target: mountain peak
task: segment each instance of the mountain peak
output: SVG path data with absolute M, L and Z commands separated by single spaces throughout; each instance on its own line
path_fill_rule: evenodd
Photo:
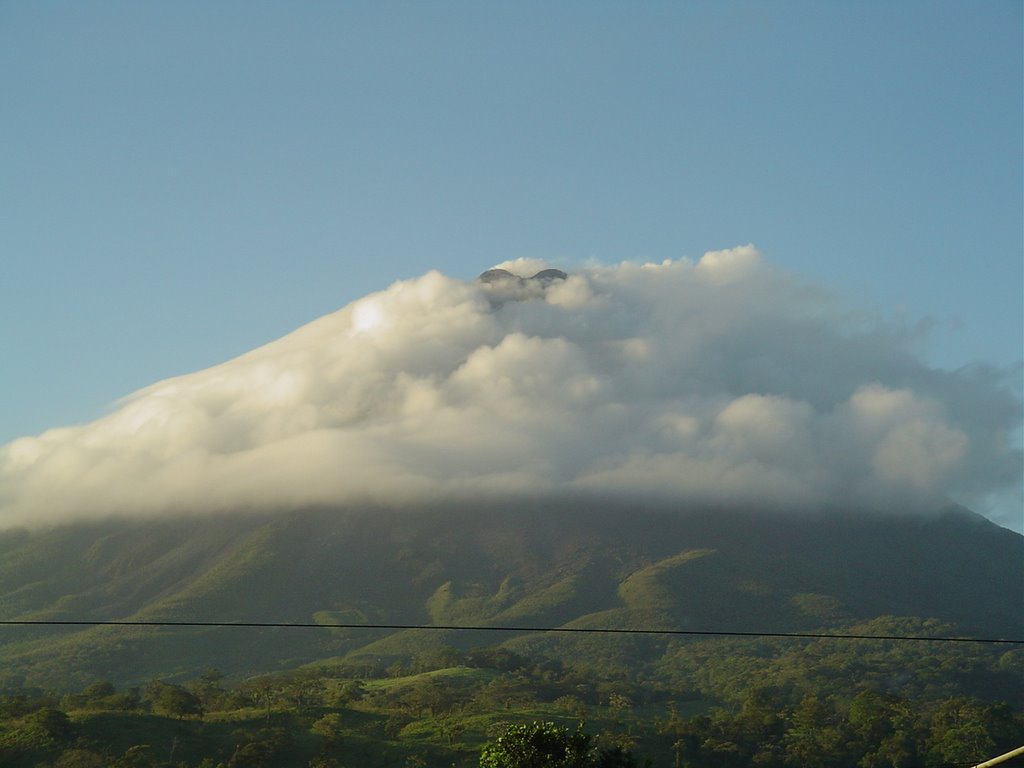
M 564 271 L 553 268 L 547 268 L 539 271 L 528 278 L 524 278 L 513 273 L 507 269 L 499 268 L 493 268 L 487 270 L 479 275 L 477 280 L 483 283 L 494 283 L 509 280 L 513 280 L 521 282 L 530 281 L 536 281 L 546 284 L 556 280 L 565 280 L 569 276 Z

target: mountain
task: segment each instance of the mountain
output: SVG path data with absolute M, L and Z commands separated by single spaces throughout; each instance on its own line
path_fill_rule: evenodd
M 771 514 L 720 508 L 677 508 L 552 501 L 407 509 L 378 508 L 306 509 L 267 515 L 244 514 L 69 524 L 44 531 L 8 531 L 0 534 L 0 619 L 185 621 L 637 628 L 786 632 L 841 630 L 886 615 L 937 621 L 930 632 L 991 637 L 1024 637 L 1024 538 L 959 507 L 935 515 Z M 668 641 L 588 636 L 586 647 L 574 636 L 518 632 L 292 628 L 56 627 L 0 627 L 1 682 L 71 688 L 99 678 L 134 685 L 154 678 L 189 679 L 211 665 L 237 677 L 311 664 L 386 664 L 444 644 L 465 648 L 498 644 L 538 654 L 579 656 L 582 647 L 629 648 L 635 661 L 658 658 Z

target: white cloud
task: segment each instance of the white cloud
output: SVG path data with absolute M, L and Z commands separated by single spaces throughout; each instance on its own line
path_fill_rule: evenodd
M 699 260 L 587 267 L 562 280 L 457 281 L 434 272 L 375 293 L 259 349 L 214 368 L 160 382 L 126 398 L 111 414 L 94 422 L 20 439 L 0 448 L 0 527 L 100 516 L 373 501 L 401 503 L 459 497 L 579 492 L 801 508 L 844 505 L 918 509 L 935 508 L 949 498 L 969 504 L 1020 488 L 1020 455 L 1007 442 L 1020 420 L 1020 399 L 1002 385 L 999 372 L 984 369 L 956 372 L 930 370 L 907 348 L 907 333 L 882 321 L 838 311 L 825 291 L 796 281 L 763 263 L 751 246 L 709 253 Z M 548 265 L 522 260 L 499 266 L 527 278 Z
M 706 252 L 696 265 L 696 271 L 714 284 L 722 284 L 742 279 L 750 275 L 759 265 L 760 261 L 759 256 L 755 248 L 750 244 L 731 249 Z

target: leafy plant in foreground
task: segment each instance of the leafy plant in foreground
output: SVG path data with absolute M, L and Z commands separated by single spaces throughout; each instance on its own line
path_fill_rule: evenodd
M 590 748 L 592 737 L 584 732 L 581 725 L 574 731 L 559 727 L 553 723 L 536 721 L 529 724 L 512 725 L 492 743 L 485 745 L 481 753 L 479 764 L 480 768 L 636 768 L 637 764 L 631 754 L 619 747 L 597 750 Z

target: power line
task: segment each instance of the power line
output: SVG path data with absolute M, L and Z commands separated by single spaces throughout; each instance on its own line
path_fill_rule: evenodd
M 898 641 L 1024 645 L 1024 639 L 929 636 L 752 631 L 567 627 L 399 624 L 365 624 L 343 623 L 178 621 L 140 620 L 12 620 L 0 620 L 0 626 L 104 626 L 159 627 L 223 628 L 356 629 L 462 631 L 531 633 L 566 633 L 673 636 L 822 639 L 884 641 Z

